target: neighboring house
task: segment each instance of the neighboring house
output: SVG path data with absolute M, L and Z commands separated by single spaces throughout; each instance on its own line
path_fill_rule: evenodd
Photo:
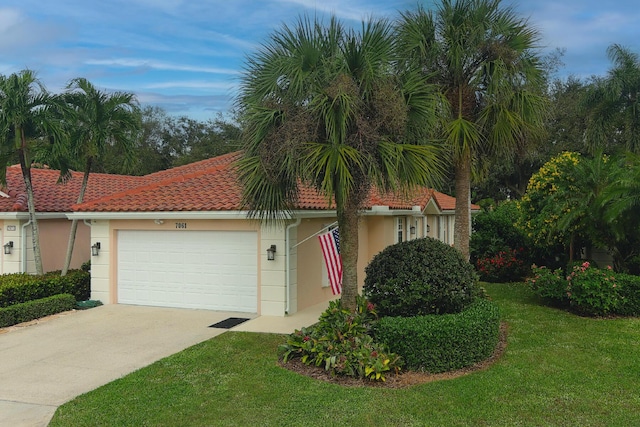
M 67 217 L 78 219 L 90 225 L 91 245 L 99 246 L 99 254 L 92 257 L 92 298 L 103 302 L 222 310 L 284 316 L 332 298 L 317 236 L 335 223 L 335 211 L 312 189 L 302 188 L 299 202 L 289 222 L 278 225 L 247 219 L 247 212 L 240 209 L 241 193 L 233 167 L 237 152 L 137 178 L 134 185 L 119 192 L 110 191 L 100 197 L 85 197 L 86 202 L 75 206 Z M 365 267 L 375 254 L 395 242 L 427 236 L 452 244 L 455 199 L 429 189 L 421 189 L 408 200 L 388 195 L 372 194 L 362 214 L 359 233 L 359 281 L 362 286 Z M 275 260 L 267 260 L 268 248 L 275 248 Z
M 37 218 L 39 227 L 41 251 L 44 272 L 62 269 L 66 254 L 71 222 L 67 219 L 67 215 L 77 200 L 83 176 L 81 172 L 73 172 L 71 178 L 64 184 L 59 184 L 59 171 L 47 169 L 32 168 L 31 172 Z M 28 211 L 26 192 L 20 166 L 15 165 L 7 168 L 6 177 L 6 185 L 0 192 L 0 245 L 8 245 L 9 255 L 1 251 L 0 274 L 24 272 L 35 273 L 31 230 Z M 127 176 L 102 174 L 91 174 L 85 198 L 88 200 L 141 185 L 143 178 Z M 81 222 L 78 228 L 71 267 L 77 268 L 90 259 L 90 231 L 88 226 Z
M 79 219 L 79 225 L 71 268 L 76 268 L 91 258 L 92 298 L 103 302 L 223 310 L 283 316 L 333 298 L 317 235 L 336 225 L 335 210 L 329 207 L 325 199 L 309 188 L 302 189 L 298 206 L 287 224 L 274 225 L 247 218 L 247 212 L 240 209 L 241 194 L 232 164 L 240 154 L 233 153 L 140 177 L 91 173 L 84 203 L 75 206 L 83 175 L 75 171 L 65 184 L 58 183 L 59 171 L 33 168 L 32 175 L 44 271 L 60 270 L 65 258 L 71 219 Z M 359 234 L 359 281 L 362 286 L 365 267 L 374 256 L 387 246 L 398 242 L 428 236 L 449 243 L 453 242 L 455 198 L 429 189 L 420 189 L 408 200 L 390 195 L 372 193 L 362 213 Z M 35 272 L 26 196 L 20 166 L 7 167 L 7 185 L 0 192 L 0 243 L 12 245 L 9 255 L 1 252 L 0 273 Z M 275 246 L 275 260 L 267 260 L 267 249 Z M 98 256 L 91 256 L 91 245 L 99 247 Z

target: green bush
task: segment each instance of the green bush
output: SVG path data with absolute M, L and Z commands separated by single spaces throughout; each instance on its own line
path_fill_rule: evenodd
M 86 300 L 90 298 L 90 274 L 81 270 L 70 270 L 66 276 L 60 277 L 60 271 L 46 273 L 42 276 L 30 275 L 25 273 L 17 274 L 9 274 L 0 276 L 0 307 L 7 307 L 12 305 L 48 297 L 54 295 L 66 293 L 74 295 L 77 301 Z
M 555 303 L 564 304 L 568 303 L 569 299 L 567 293 L 567 282 L 563 270 L 559 268 L 555 270 L 552 270 L 544 266 L 538 267 L 534 265 L 532 268 L 533 276 L 527 279 L 526 282 L 535 294 L 542 298 Z
M 569 305 L 572 310 L 580 314 L 594 316 L 612 315 L 635 316 L 640 316 L 640 277 L 632 275 L 614 272 L 610 267 L 603 269 L 596 268 L 588 261 L 583 261 L 571 264 L 572 269 L 566 277 L 560 268 L 554 271 L 544 267 L 534 267 L 534 276 L 528 279 L 527 282 L 533 291 L 539 296 L 555 304 Z
M 70 294 L 59 294 L 53 296 L 17 304 L 8 307 L 0 308 L 0 327 L 5 327 L 32 320 L 58 313 L 71 310 L 75 307 L 76 301 L 75 297 Z
M 574 266 L 572 271 L 567 278 L 567 294 L 574 310 L 587 315 L 605 315 L 618 313 L 618 308 L 620 304 L 620 297 L 617 286 L 615 274 L 611 269 L 598 269 L 590 266 L 589 262 L 585 261 L 582 265 Z
M 529 273 L 530 256 L 525 249 L 531 247 L 522 230 L 516 227 L 519 215 L 517 204 L 513 201 L 503 201 L 495 209 L 481 212 L 473 216 L 473 233 L 470 240 L 470 255 L 471 263 L 476 266 L 481 280 L 491 282 L 504 282 L 519 281 Z
M 441 315 L 434 315 L 410 317 L 383 317 L 375 324 L 374 335 L 375 339 L 384 344 L 402 357 L 408 369 L 423 370 L 432 373 L 439 373 L 464 368 L 486 359 L 492 355 L 499 341 L 500 327 L 500 314 L 497 305 L 489 300 L 477 299 L 474 303 L 460 313 Z
M 618 287 L 618 291 L 620 298 L 620 302 L 616 313 L 625 316 L 640 316 L 640 276 L 621 273 L 616 273 L 615 276 Z
M 312 327 L 296 330 L 293 334 L 289 335 L 285 343 L 279 346 L 279 351 L 284 363 L 293 358 L 299 358 L 304 364 L 322 367 L 331 374 L 365 378 L 376 381 L 384 381 L 386 372 L 399 370 L 402 362 L 398 356 L 390 352 L 382 345 L 374 342 L 369 333 L 371 326 L 376 319 L 376 313 L 372 304 L 367 302 L 364 298 L 358 298 L 358 310 L 354 313 L 342 308 L 339 300 L 330 302 L 329 307 L 321 316 L 318 323 Z
M 374 303 L 380 316 L 402 316 L 406 317 L 419 315 L 453 313 L 461 311 L 473 301 L 476 295 L 477 276 L 472 265 L 461 256 L 460 252 L 450 246 L 432 238 L 423 238 L 396 244 L 388 247 L 374 257 L 365 270 L 364 293 L 369 300 Z
M 521 258 L 522 249 L 507 249 L 509 250 L 499 252 L 491 256 L 485 256 L 481 257 L 476 260 L 476 267 L 482 281 L 497 283 L 502 283 L 518 281 L 528 274 L 529 269 Z

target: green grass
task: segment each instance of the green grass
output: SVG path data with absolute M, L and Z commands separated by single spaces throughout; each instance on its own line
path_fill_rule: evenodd
M 317 381 L 277 367 L 276 348 L 284 338 L 278 335 L 229 332 L 188 349 L 70 401 L 57 410 L 52 426 L 373 426 L 640 426 L 640 319 L 589 319 L 540 305 L 523 284 L 502 285 L 489 283 L 487 290 L 500 307 L 509 328 L 507 349 L 501 359 L 487 370 L 451 380 L 430 383 L 403 389 L 392 389 L 361 387 L 349 388 Z

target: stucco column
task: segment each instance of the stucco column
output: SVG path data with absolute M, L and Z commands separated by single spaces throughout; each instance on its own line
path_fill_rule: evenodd
M 285 316 L 286 312 L 286 300 L 287 296 L 286 287 L 286 267 L 285 226 L 280 225 L 262 224 L 260 232 L 260 241 L 259 294 L 260 304 L 260 315 Z M 274 260 L 267 260 L 267 250 L 274 244 L 276 248 Z
M 90 244 L 93 245 L 99 242 L 100 244 L 99 254 L 96 256 L 91 256 L 91 300 L 99 300 L 104 304 L 117 303 L 116 295 L 113 294 L 111 284 L 111 273 L 110 262 L 112 253 L 111 246 L 109 224 L 109 220 L 91 220 L 91 240 Z

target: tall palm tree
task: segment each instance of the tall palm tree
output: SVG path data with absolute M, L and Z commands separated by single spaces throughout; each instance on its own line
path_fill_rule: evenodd
M 606 77 L 595 79 L 589 89 L 585 98 L 584 105 L 587 111 L 586 143 L 592 151 L 599 149 L 607 152 L 627 150 L 640 154 L 640 60 L 638 55 L 619 45 L 615 44 L 608 48 L 607 53 L 613 64 Z
M 439 90 L 441 96 L 442 122 L 438 129 L 441 137 L 447 145 L 454 164 L 456 205 L 454 237 L 454 244 L 468 259 L 470 231 L 470 186 L 472 175 L 472 165 L 477 164 L 485 155 L 499 155 L 509 161 L 518 146 L 523 144 L 542 127 L 545 104 L 541 88 L 544 81 L 539 59 L 533 52 L 538 37 L 536 31 L 527 25 L 527 20 L 517 17 L 512 8 L 502 8 L 499 0 L 444 0 L 434 13 L 421 8 L 402 14 L 397 30 L 398 43 L 410 66 L 420 69 Z
M 32 240 L 36 273 L 43 274 L 42 261 L 39 240 L 39 231 L 37 218 L 35 214 L 34 193 L 31 175 L 31 166 L 35 150 L 39 143 L 46 139 L 58 140 L 63 137 L 59 122 L 51 113 L 57 98 L 51 96 L 32 70 L 24 70 L 6 77 L 0 77 L 0 179 L 5 183 L 7 162 L 16 154 L 20 163 L 24 182 L 27 194 L 29 217 L 32 230 Z
M 58 150 L 58 153 L 64 153 L 70 158 L 57 160 L 63 174 L 66 168 L 65 160 L 79 163 L 78 165 L 84 172 L 83 179 L 77 202 L 82 204 L 92 168 L 100 159 L 109 145 L 119 145 L 119 152 L 124 153 L 120 160 L 126 165 L 133 165 L 135 140 L 141 125 L 141 117 L 135 96 L 131 93 L 120 92 L 106 93 L 97 89 L 86 78 L 76 78 L 69 83 L 64 98 L 68 107 L 65 111 L 65 122 L 69 129 L 66 149 Z M 77 228 L 77 220 L 73 219 L 71 227 L 65 263 L 61 275 L 66 275 L 70 265 L 74 247 Z
M 420 75 L 409 70 L 395 73 L 394 42 L 391 25 L 385 20 L 363 21 L 361 31 L 348 30 L 333 16 L 328 23 L 301 17 L 293 27 L 285 25 L 271 35 L 266 43 L 248 59 L 242 79 L 238 105 L 244 122 L 243 155 L 238 164 L 239 176 L 244 192 L 244 200 L 254 216 L 269 220 L 284 220 L 295 207 L 301 184 L 312 186 L 336 207 L 343 267 L 343 290 L 341 299 L 344 307 L 355 309 L 357 293 L 358 213 L 372 187 L 399 191 L 415 185 L 433 185 L 442 171 L 437 148 L 430 144 L 409 144 L 423 139 L 427 128 L 434 118 L 434 96 Z

